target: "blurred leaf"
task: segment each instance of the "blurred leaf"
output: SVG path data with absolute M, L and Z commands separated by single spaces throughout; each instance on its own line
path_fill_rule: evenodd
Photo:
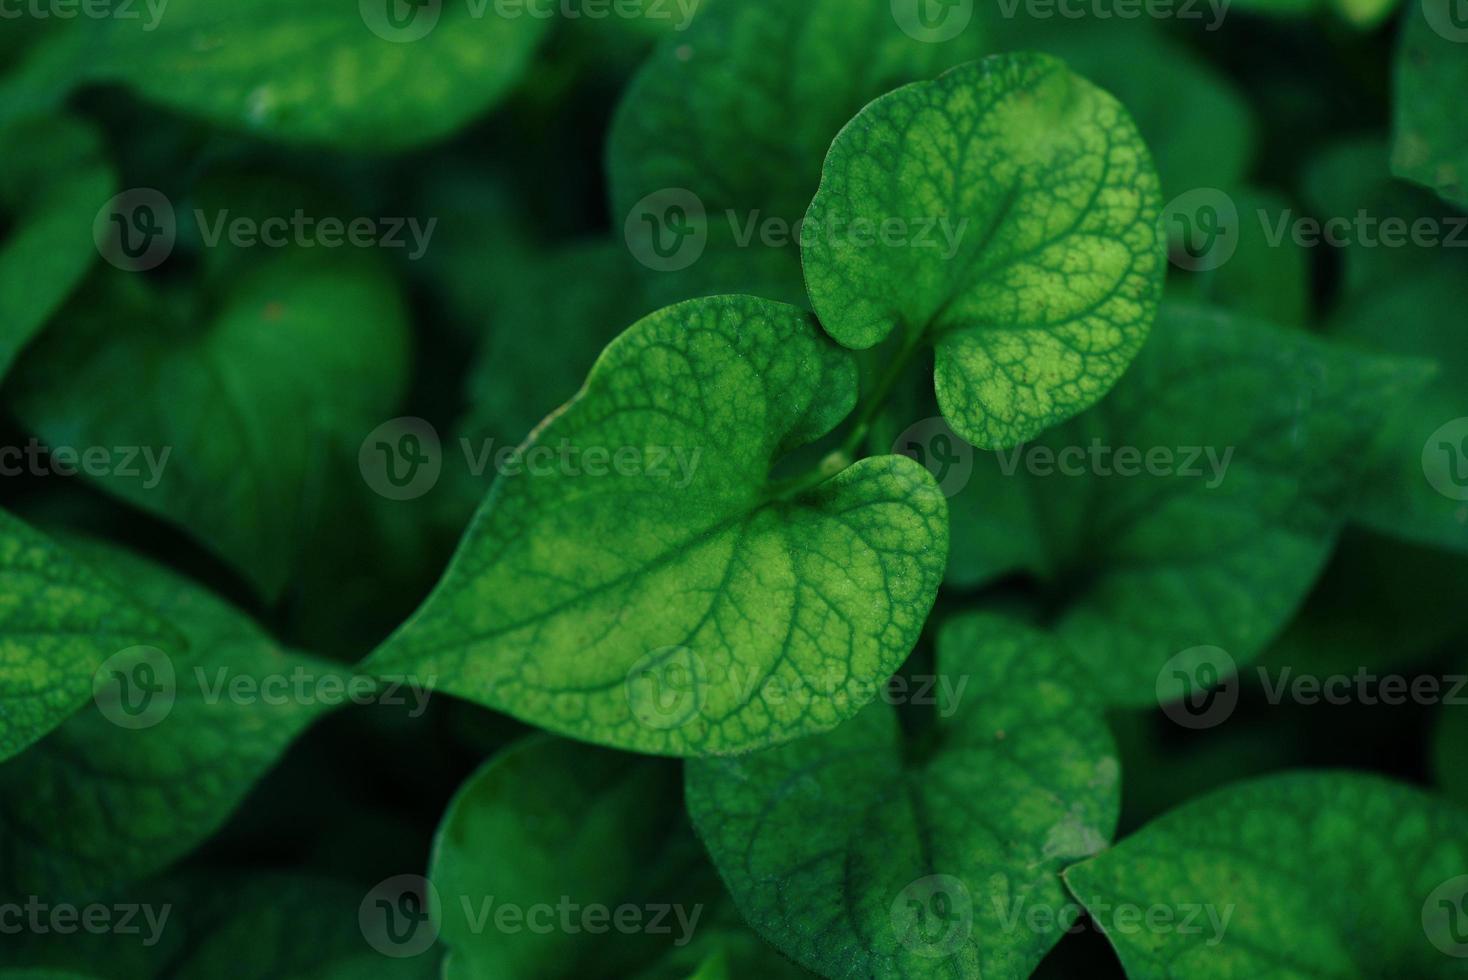
M 1119 771 L 1112 741 L 1100 714 L 1075 694 L 1075 677 L 1063 649 L 1044 635 L 1001 618 L 980 615 L 951 620 L 939 636 L 936 703 L 931 730 L 904 735 L 890 706 L 874 705 L 834 731 L 746 757 L 694 761 L 687 764 L 687 798 L 692 819 L 749 923 L 791 957 L 824 976 L 1026 978 L 1077 916 L 1057 874 L 1066 864 L 1108 845 L 1119 809 Z M 1036 910 L 1045 915 L 1049 927 L 1029 927 Z
M 88 126 L 63 115 L 19 123 L 0 133 L 7 154 L 0 169 L 0 228 L 6 217 L 11 217 L 9 233 L 0 237 L 0 378 L 7 373 L 15 357 L 58 309 L 98 256 L 92 233 L 92 220 L 115 190 L 116 178 L 105 158 L 95 133 Z
M 169 645 L 158 660 L 127 661 L 127 665 L 151 664 L 157 683 L 135 712 L 132 691 L 123 690 L 123 704 L 87 706 L 31 749 L 0 766 L 0 891 L 15 895 L 84 895 L 133 881 L 166 867 L 215 831 L 262 773 L 271 766 L 298 733 L 328 707 L 321 694 L 344 701 L 349 674 L 283 650 L 243 615 L 197 586 L 145 560 L 112 547 L 76 542 L 75 550 L 114 583 L 181 631 L 188 648 Z
M 1443 198 L 1461 208 L 1468 208 L 1468 117 L 1459 94 L 1468 86 L 1468 24 L 1458 0 L 1422 0 L 1409 4 L 1396 62 L 1392 172 L 1436 191 Z
M 394 413 L 405 386 L 408 352 L 405 317 L 396 290 L 374 261 L 293 250 L 270 258 L 231 278 L 218 298 L 159 294 L 134 275 L 115 273 L 97 277 L 18 366 L 9 396 L 16 413 L 50 446 L 141 448 L 131 471 L 116 467 L 88 475 L 104 490 L 182 527 L 236 567 L 268 599 L 279 595 L 307 538 L 308 490 L 318 482 L 326 448 L 343 439 L 354 445 Z M 359 480 L 356 472 L 326 477 Z
M 1234 253 L 1214 268 L 1207 267 L 1181 275 L 1172 293 L 1284 326 L 1307 326 L 1311 318 L 1311 271 L 1309 254 L 1287 232 L 1283 238 L 1271 240 L 1279 223 L 1298 215 L 1288 200 L 1277 193 L 1244 187 L 1225 195 L 1237 218 L 1239 232 Z
M 511 88 L 531 57 L 548 22 L 522 8 L 513 17 L 493 4 L 444 3 L 439 0 L 363 0 L 358 4 L 302 5 L 291 0 L 252 0 L 243 4 L 214 0 L 169 0 L 129 5 L 130 16 L 88 17 L 52 39 L 0 96 L 0 121 L 17 110 L 6 105 L 35 107 L 88 83 L 122 83 L 146 99 L 224 126 L 294 143 L 326 144 L 379 153 L 443 138 L 493 106 Z
M 667 763 L 627 756 L 542 736 L 526 739 L 500 753 L 467 780 L 443 816 L 429 873 L 445 911 L 439 939 L 448 948 L 444 976 L 448 980 L 500 977 L 577 978 L 590 975 L 625 976 L 695 938 L 713 880 L 711 873 L 698 874 L 699 853 L 680 811 L 677 768 Z M 629 906 L 638 912 L 636 929 L 614 924 Z M 593 908 L 604 910 L 601 929 L 587 917 Z

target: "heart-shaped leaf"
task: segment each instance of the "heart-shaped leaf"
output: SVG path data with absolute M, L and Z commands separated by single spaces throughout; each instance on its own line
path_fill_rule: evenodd
M 687 765 L 687 799 L 691 816 L 747 921 L 789 956 L 825 976 L 1027 978 L 1076 914 L 1058 875 L 1064 866 L 1105 846 L 1114 830 L 1119 806 L 1119 767 L 1101 712 L 1077 696 L 1076 678 L 1059 646 L 1036 631 L 996 616 L 978 615 L 950 621 L 940 633 L 937 677 L 905 679 L 913 704 L 938 706 L 928 729 L 905 733 L 888 705 L 873 705 L 835 731 L 745 757 L 693 761 Z
M 1468 815 L 1418 790 L 1364 773 L 1289 773 L 1225 788 L 1168 813 L 1100 855 L 1066 870 L 1063 878 L 1116 948 L 1130 978 L 1339 977 L 1462 977 L 1468 880 Z
M 607 347 L 577 397 L 540 426 L 492 490 L 440 585 L 418 613 L 368 661 L 373 670 L 435 675 L 440 688 L 580 739 L 646 752 L 689 755 L 752 749 L 832 727 L 857 711 L 909 653 L 931 606 L 946 557 L 946 504 L 927 471 L 904 457 L 870 458 L 838 471 L 771 481 L 781 457 L 828 433 L 853 407 L 856 379 L 850 356 L 824 339 L 808 315 L 793 307 L 749 297 L 720 297 L 680 304 L 644 318 Z
M 1121 104 L 1047 55 L 1000 55 L 954 69 L 934 81 L 906 86 L 870 104 L 840 133 L 827 158 L 822 183 L 806 217 L 806 227 L 820 229 L 801 250 L 811 299 L 825 329 L 845 346 L 868 349 L 898 330 L 910 345 L 928 342 L 936 347 L 936 391 L 944 415 L 959 435 L 985 449 L 1015 445 L 1082 411 L 1107 392 L 1141 348 L 1156 312 L 1166 266 L 1158 179 L 1144 142 Z
M 392 415 L 406 385 L 407 321 L 395 287 L 376 263 L 290 252 L 233 272 L 222 300 L 211 304 L 152 291 L 136 276 L 117 272 L 97 278 L 18 364 L 9 398 L 18 416 L 50 446 L 111 449 L 112 466 L 83 471 L 104 490 L 185 529 L 235 566 L 267 597 L 275 597 L 286 582 L 308 529 L 312 491 L 332 484 L 320 471 L 326 445 L 358 445 L 363 436 Z

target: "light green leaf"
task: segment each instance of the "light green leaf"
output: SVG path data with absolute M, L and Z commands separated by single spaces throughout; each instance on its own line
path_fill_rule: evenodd
M 1331 334 L 1373 351 L 1422 358 L 1436 366 L 1436 375 L 1423 389 L 1387 403 L 1370 449 L 1371 469 L 1353 514 L 1365 526 L 1424 545 L 1468 553 L 1468 364 L 1468 344 L 1463 343 L 1462 316 L 1468 301 L 1468 281 L 1461 270 L 1455 273 L 1443 269 L 1376 286 L 1348 304 L 1330 326 Z
M 115 190 L 115 177 L 92 130 L 81 123 L 60 115 L 20 123 L 0 133 L 0 141 L 7 149 L 0 171 L 0 227 L 11 217 L 9 233 L 0 242 L 0 378 L 5 375 L 17 354 L 39 331 L 80 281 L 98 255 L 91 233 L 93 218 Z
M 592 975 L 625 976 L 671 950 L 687 945 L 696 935 L 706 896 L 694 880 L 701 858 L 680 810 L 677 769 L 669 763 L 623 755 L 541 735 L 527 739 L 500 753 L 468 779 L 451 802 L 437 833 L 429 874 L 443 909 L 439 941 L 448 948 L 444 974 L 446 980 L 504 977 L 574 978 Z M 584 910 L 605 908 L 608 928 L 617 908 L 635 908 L 643 926 L 654 913 L 653 905 L 669 905 L 656 930 L 615 928 L 603 935 L 582 927 Z
M 153 676 L 148 687 L 122 692 L 122 701 L 90 704 L 25 753 L 0 765 L 0 893 L 55 895 L 87 894 L 138 879 L 167 866 L 213 833 L 297 734 L 332 704 L 344 703 L 348 673 L 284 650 L 242 614 L 198 586 L 143 559 L 111 547 L 77 542 L 74 549 L 102 574 L 180 631 L 188 646 L 158 647 L 153 659 L 119 661 L 123 672 L 148 662 Z
M 1409 4 L 1396 61 L 1394 107 L 1394 137 L 1391 165 L 1394 174 L 1428 187 L 1459 208 L 1468 208 L 1468 117 L 1458 96 L 1468 84 L 1468 26 L 1454 0 L 1423 0 Z
M 960 561 L 972 585 L 1003 571 L 1027 571 L 1042 580 L 1056 628 L 1112 703 L 1142 706 L 1182 694 L 1181 682 L 1161 672 L 1171 657 L 1196 646 L 1222 647 L 1242 666 L 1258 655 L 1286 625 L 1323 567 L 1365 464 L 1360 448 L 1378 424 L 1383 405 L 1405 396 L 1421 379 L 1421 368 L 1340 349 L 1309 336 L 1204 308 L 1173 304 L 1164 309 L 1147 347 L 1117 389 L 1095 409 L 1024 447 L 976 459 L 971 484 L 953 500 L 954 551 L 959 554 L 997 539 L 1008 527 L 1007 563 Z
M 375 262 L 292 251 L 233 272 L 220 298 L 155 292 L 134 275 L 114 273 L 96 278 L 16 367 L 9 400 L 24 424 L 51 446 L 112 449 L 115 465 L 86 475 L 109 493 L 180 526 L 232 564 L 268 599 L 279 594 L 308 535 L 312 491 L 343 475 L 321 473 L 326 445 L 359 443 L 373 428 L 392 417 L 406 385 L 408 342 L 405 314 L 395 287 Z M 361 480 L 354 467 L 344 478 Z
M 501 475 L 440 585 L 415 616 L 369 660 L 370 670 L 435 674 L 443 689 L 576 738 L 645 752 L 687 755 L 752 749 L 832 727 L 858 710 L 909 653 L 931 606 L 946 557 L 946 502 L 926 471 L 906 457 L 869 458 L 832 475 L 822 470 L 794 484 L 769 480 L 780 457 L 828 433 L 851 410 L 857 382 L 849 355 L 829 343 L 797 308 L 749 297 L 722 297 L 670 307 L 639 322 L 608 346 L 578 396 L 538 428 L 523 450 L 524 465 Z M 762 696 L 771 684 L 783 689 L 780 699 Z
M 0 626 L 0 760 L 8 759 L 47 733 L 80 708 L 92 694 L 94 673 L 107 658 L 136 646 L 183 646 L 182 638 L 168 624 L 56 542 L 0 510 Z
M 697 760 L 686 766 L 689 814 L 748 922 L 794 960 L 826 976 L 1026 978 L 1077 915 L 1057 873 L 1068 864 L 1105 846 L 1114 830 L 1119 804 L 1119 773 L 1113 745 L 1099 712 L 1081 700 L 1067 658 L 1055 643 L 1028 627 L 983 614 L 950 621 L 940 633 L 935 718 L 927 730 L 904 734 L 891 707 L 876 704 L 832 732 L 738 759 Z
M 666 40 L 629 87 L 613 123 L 608 156 L 614 226 L 630 219 L 639 236 L 649 233 L 643 219 L 667 217 L 638 204 L 672 189 L 690 192 L 706 214 L 706 244 L 701 257 L 683 270 L 644 269 L 651 295 L 664 302 L 720 293 L 749 293 L 803 305 L 807 300 L 799 265 L 797 226 L 820 182 L 822 160 L 840 128 L 867 102 L 901 84 L 929 77 L 989 50 L 979 23 L 943 43 L 928 43 L 903 33 L 888 3 L 841 0 L 706 0 L 692 28 Z M 634 252 L 648 241 L 634 238 Z
M 1004 55 L 952 70 L 937 80 L 901 88 L 869 105 L 838 137 L 827 159 L 822 184 L 806 218 L 808 228 L 846 229 L 848 233 L 813 236 L 802 252 L 811 299 L 825 329 L 847 347 L 870 348 L 898 329 L 912 344 L 925 341 L 935 345 L 937 401 L 956 432 L 977 446 L 993 448 L 1017 444 L 1089 407 L 1113 385 L 1142 346 L 1156 311 L 1166 267 L 1158 183 L 1146 148 L 1126 112 L 1115 100 L 1046 55 Z M 925 248 L 849 233 L 864 225 L 867 229 L 947 227 L 951 249 L 940 234 Z
M 135 17 L 84 18 L 50 40 L 0 96 L 0 120 L 17 105 L 34 109 L 80 86 L 103 83 L 125 84 L 145 99 L 221 125 L 292 143 L 327 144 L 379 153 L 443 138 L 485 111 L 505 95 L 527 65 L 548 23 L 521 7 L 518 16 L 502 15 L 495 5 L 387 0 L 305 6 L 285 0 L 253 0 L 244 4 L 209 0 L 170 0 L 165 5 L 138 4 Z
M 1283 978 L 1462 977 L 1465 960 L 1434 943 L 1451 944 L 1450 903 L 1461 903 L 1468 875 L 1468 815 L 1419 791 L 1372 775 L 1344 772 L 1293 773 L 1229 787 L 1172 811 L 1093 859 L 1065 870 L 1064 879 L 1116 948 L 1131 979 L 1274 977 Z

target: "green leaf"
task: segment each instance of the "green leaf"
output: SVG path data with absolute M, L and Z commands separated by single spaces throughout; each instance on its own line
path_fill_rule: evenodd
M 984 33 L 976 23 L 952 40 L 931 44 L 903 33 L 888 3 L 852 3 L 848 0 L 706 0 L 691 29 L 666 39 L 627 90 L 613 123 L 608 155 L 614 225 L 630 220 L 629 232 L 646 235 L 645 218 L 663 219 L 658 209 L 639 205 L 673 189 L 692 193 L 708 219 L 697 227 L 707 235 L 703 256 L 683 270 L 644 269 L 650 294 L 663 302 L 722 293 L 748 293 L 805 305 L 796 230 L 820 182 L 822 162 L 837 132 L 864 104 L 901 84 L 933 76 L 953 65 L 988 52 Z M 633 237 L 634 255 L 647 242 Z M 766 241 L 761 229 L 778 233 Z
M 1461 952 L 1448 956 L 1452 925 L 1446 904 L 1461 901 L 1468 871 L 1468 815 L 1417 790 L 1358 772 L 1291 773 L 1229 787 L 1170 812 L 1102 854 L 1066 870 L 1064 879 L 1117 949 L 1129 977 L 1139 980 L 1178 977 L 1441 977 L 1462 976 Z
M 1004 55 L 954 69 L 935 81 L 907 86 L 872 103 L 841 132 L 827 157 L 822 185 L 807 215 L 807 226 L 822 229 L 947 227 L 956 243 L 952 249 L 891 246 L 850 233 L 812 236 L 802 252 L 811 299 L 825 329 L 849 348 L 871 348 L 898 328 L 909 341 L 935 344 L 937 401 L 956 432 L 975 445 L 991 449 L 1017 444 L 1089 407 L 1113 385 L 1142 346 L 1156 312 L 1166 267 L 1157 177 L 1144 144 L 1121 104 L 1046 55 Z
M 645 752 L 687 755 L 752 749 L 832 727 L 856 712 L 910 652 L 933 601 L 946 557 L 946 506 L 929 474 L 903 457 L 868 458 L 828 477 L 824 470 L 795 483 L 769 481 L 779 458 L 829 432 L 852 409 L 856 381 L 850 357 L 825 339 L 806 314 L 792 307 L 746 296 L 692 301 L 658 312 L 631 327 L 604 352 L 578 396 L 539 427 L 524 448 L 523 465 L 501 475 L 440 585 L 415 616 L 368 661 L 371 670 L 435 675 L 442 689 L 582 740 Z
M 429 874 L 444 912 L 439 937 L 448 950 L 444 978 L 622 976 L 695 938 L 705 898 L 686 873 L 701 860 L 680 810 L 677 769 L 668 763 L 614 753 L 540 735 L 501 752 L 466 781 L 450 804 L 437 833 Z M 650 924 L 654 904 L 671 906 L 656 928 L 610 928 L 616 909 L 635 907 L 642 927 Z M 594 907 L 608 910 L 605 936 L 587 916 Z
M 94 672 L 107 658 L 136 646 L 183 646 L 181 638 L 168 624 L 57 543 L 6 512 L 0 511 L 0 618 L 0 760 L 9 759 L 47 733 L 80 708 L 92 694 Z
M 24 424 L 51 446 L 112 449 L 114 465 L 86 475 L 109 493 L 183 528 L 238 569 L 268 599 L 280 594 L 308 534 L 312 492 L 344 475 L 320 473 L 331 444 L 358 445 L 367 433 L 393 415 L 406 384 L 408 341 L 405 314 L 395 287 L 374 261 L 328 257 L 300 251 L 273 256 L 245 270 L 233 270 L 219 297 L 157 293 L 132 274 L 114 273 L 96 278 L 16 367 L 9 400 Z M 353 467 L 343 478 L 361 480 Z
M 1442 269 L 1379 285 L 1353 300 L 1330 325 L 1331 334 L 1373 351 L 1421 358 L 1436 365 L 1436 375 L 1422 390 L 1384 405 L 1385 418 L 1375 432 L 1369 455 L 1373 464 L 1353 515 L 1367 527 L 1428 546 L 1468 553 L 1468 405 L 1463 396 L 1468 386 L 1468 345 L 1463 344 L 1462 313 L 1468 301 L 1468 283 L 1461 270 L 1455 273 Z
M 834 731 L 746 757 L 693 761 L 686 766 L 689 813 L 747 921 L 791 958 L 825 976 L 1026 978 L 1076 914 L 1058 876 L 1062 867 L 1105 846 L 1114 829 L 1120 800 L 1116 754 L 1100 713 L 1080 699 L 1069 663 L 1059 646 L 1034 630 L 994 616 L 976 615 L 948 622 L 939 636 L 937 716 L 927 731 L 903 734 L 891 707 L 874 705 Z
M 86 84 L 124 84 L 145 99 L 222 126 L 292 143 L 325 144 L 379 153 L 443 138 L 489 109 L 506 94 L 528 64 L 548 22 L 522 8 L 519 16 L 501 16 L 494 5 L 380 0 L 307 7 L 285 0 L 256 0 L 240 5 L 211 0 L 169 0 L 165 7 L 139 6 L 139 17 L 84 18 L 50 41 L 14 81 L 9 101 L 0 90 L 0 119 L 6 118 L 6 101 L 34 110 Z
M 1162 670 L 1172 656 L 1198 646 L 1222 647 L 1242 666 L 1258 655 L 1286 625 L 1323 567 L 1366 462 L 1359 451 L 1391 399 L 1404 397 L 1421 378 L 1420 368 L 1341 349 L 1305 335 L 1204 308 L 1169 303 L 1141 356 L 1121 384 L 1096 409 L 1018 449 L 976 459 L 972 482 L 953 501 L 953 549 L 958 555 L 1009 534 L 1006 562 L 957 561 L 973 585 L 1004 571 L 1026 571 L 1041 579 L 1056 627 L 1110 703 L 1142 706 L 1182 694 L 1181 683 Z
M 96 569 L 180 631 L 188 646 L 168 645 L 146 661 L 153 668 L 152 692 L 139 701 L 127 690 L 121 702 L 100 701 L 86 707 L 22 755 L 0 765 L 0 891 L 13 894 L 80 895 L 139 879 L 172 863 L 211 835 L 302 729 L 334 703 L 344 702 L 349 675 L 331 666 L 287 652 L 239 612 L 196 585 L 145 560 L 115 548 L 78 542 L 75 550 Z M 145 660 L 117 661 L 124 673 Z
M 1424 0 L 1410 4 L 1395 65 L 1394 134 L 1391 165 L 1394 174 L 1427 187 L 1460 208 L 1468 208 L 1468 120 L 1458 95 L 1468 83 L 1468 28 L 1454 5 L 1456 0 Z
M 37 334 L 81 280 L 98 255 L 91 232 L 93 218 L 114 191 L 116 179 L 103 154 L 95 133 L 88 127 L 63 115 L 23 122 L 0 133 L 0 142 L 8 148 L 0 175 L 0 226 L 8 216 L 12 227 L 0 247 L 0 377 L 5 376 L 18 352 Z

